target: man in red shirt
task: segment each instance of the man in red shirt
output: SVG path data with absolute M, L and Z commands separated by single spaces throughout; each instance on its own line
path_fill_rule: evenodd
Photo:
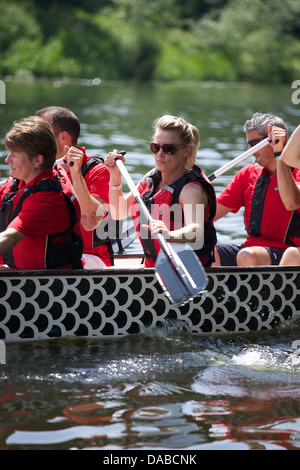
M 78 119 L 74 113 L 66 108 L 58 107 L 46 107 L 35 113 L 49 122 L 53 129 L 57 147 L 56 160 L 64 158 L 64 162 L 62 165 L 66 170 L 74 188 L 75 193 L 80 205 L 81 213 L 81 223 L 82 235 L 84 242 L 83 260 L 85 269 L 93 269 L 113 265 L 113 257 L 110 240 L 105 241 L 101 240 L 97 237 L 96 227 L 108 212 L 109 192 L 109 173 L 105 167 L 101 160 L 96 161 L 86 155 L 85 148 L 78 147 L 77 144 L 80 132 L 80 124 Z
M 287 133 L 285 123 L 275 115 L 255 113 L 251 120 L 246 121 L 244 128 L 246 134 L 249 147 L 253 146 L 260 141 L 269 136 L 270 144 L 254 154 L 256 162 L 241 169 L 217 199 L 217 210 L 214 222 L 230 212 L 236 213 L 240 208 L 244 206 L 244 221 L 248 236 L 243 244 L 239 246 L 232 244 L 217 243 L 215 253 L 216 262 L 212 265 L 240 266 L 278 265 L 285 250 L 290 246 L 300 246 L 300 234 L 297 229 L 300 219 L 300 208 L 291 211 L 283 198 L 283 191 L 280 184 L 280 176 L 283 169 L 277 160 L 277 151 L 281 149 L 282 142 L 286 140 Z M 293 180 L 300 183 L 300 170 L 289 169 L 292 175 Z M 276 143 L 280 140 L 272 138 L 273 129 L 277 129 L 277 133 L 281 134 L 280 144 Z
M 74 196 L 72 186 L 64 170 L 53 168 L 56 152 L 56 146 L 54 136 L 50 125 L 41 118 L 34 116 L 15 123 L 5 137 L 5 145 L 10 152 L 5 161 L 10 165 L 10 176 L 0 190 L 0 255 L 1 269 L 18 269 L 27 270 L 31 269 L 82 268 L 81 259 L 83 244 L 80 232 L 80 210 L 78 202 Z

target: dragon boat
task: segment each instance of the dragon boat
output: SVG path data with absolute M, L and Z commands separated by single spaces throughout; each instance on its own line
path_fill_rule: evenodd
M 169 326 L 198 335 L 238 334 L 272 329 L 296 322 L 300 313 L 300 272 L 298 267 L 215 267 L 206 269 L 208 281 L 206 289 L 191 301 L 180 307 L 174 307 L 163 291 L 156 277 L 154 269 L 146 269 L 141 265 L 142 260 L 140 255 L 121 255 L 116 257 L 116 266 L 98 270 L 58 271 L 5 271 L 0 273 L 0 340 L 7 342 L 30 341 L 69 337 L 108 338 L 119 338 Z

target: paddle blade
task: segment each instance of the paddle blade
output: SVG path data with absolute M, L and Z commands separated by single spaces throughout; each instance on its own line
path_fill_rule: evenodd
M 188 302 L 201 293 L 205 288 L 207 286 L 208 280 L 204 269 L 193 249 L 188 244 L 173 243 L 171 246 L 174 256 L 174 262 L 167 257 L 162 249 L 160 251 L 157 258 L 155 269 L 156 275 L 164 291 L 171 303 L 176 306 L 180 306 Z

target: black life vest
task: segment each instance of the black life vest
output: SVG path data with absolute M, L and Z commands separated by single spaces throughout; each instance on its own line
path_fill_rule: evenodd
M 180 192 L 187 183 L 194 182 L 200 184 L 207 195 L 209 200 L 209 206 L 205 209 L 204 232 L 204 243 L 201 249 L 194 249 L 196 253 L 205 266 L 210 266 L 214 259 L 214 247 L 217 241 L 216 232 L 213 224 L 213 220 L 216 212 L 216 198 L 214 189 L 212 184 L 208 179 L 200 168 L 195 165 L 192 169 L 186 172 L 182 177 L 172 184 L 167 187 L 163 188 L 170 193 L 169 198 L 169 208 L 173 205 L 179 204 L 179 200 Z M 145 203 L 149 210 L 157 203 L 157 194 L 156 189 L 161 179 L 161 174 L 157 168 L 153 168 L 143 179 L 139 185 L 138 189 Z M 151 236 L 147 237 L 143 236 L 141 240 L 144 250 L 146 256 L 155 261 L 157 256 L 157 245 Z M 139 223 L 136 223 L 137 230 L 140 231 Z M 169 215 L 172 217 L 172 210 Z M 164 195 L 161 200 L 165 200 Z
M 54 269 L 66 265 L 71 264 L 73 269 L 82 269 L 82 264 L 81 259 L 83 251 L 83 241 L 81 236 L 75 232 L 74 228 L 78 217 L 71 197 L 64 192 L 60 179 L 60 175 L 59 170 L 55 167 L 57 174 L 57 179 L 48 179 L 44 180 L 32 187 L 28 188 L 19 195 L 17 193 L 20 181 L 12 177 L 9 180 L 11 184 L 10 192 L 6 194 L 3 198 L 0 210 L 0 232 L 4 231 L 12 221 L 16 218 L 20 211 L 25 200 L 34 193 L 41 191 L 53 191 L 62 193 L 70 211 L 71 221 L 70 228 L 66 231 L 51 235 L 48 235 L 48 241 L 46 250 L 45 263 L 46 269 Z M 13 253 L 13 249 L 9 249 L 3 256 L 3 261 L 11 267 L 16 268 Z M 65 239 L 62 241 L 52 243 L 57 238 Z

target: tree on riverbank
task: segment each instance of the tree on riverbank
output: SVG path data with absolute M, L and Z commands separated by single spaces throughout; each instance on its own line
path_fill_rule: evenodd
M 56 0 L 36 0 L 12 1 L 0 0 L 1 16 L 0 41 L 1 60 L 0 75 L 50 77 L 92 78 L 97 77 L 108 80 L 240 80 L 262 83 L 289 83 L 300 78 L 300 29 L 299 25 L 300 5 L 299 0 L 212 0 L 166 0 L 162 3 L 157 0 L 67 0 L 63 2 Z

